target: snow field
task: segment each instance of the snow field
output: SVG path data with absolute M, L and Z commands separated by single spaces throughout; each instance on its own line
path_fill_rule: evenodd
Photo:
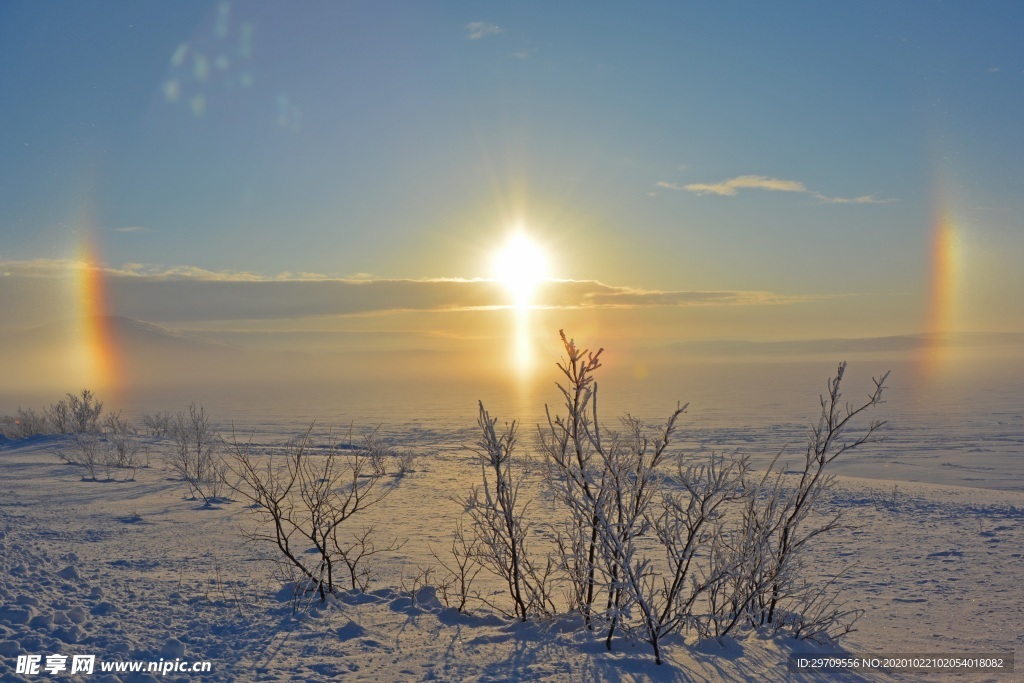
M 253 522 L 240 502 L 209 507 L 185 498 L 185 488 L 162 463 L 162 443 L 154 439 L 151 466 L 140 470 L 134 481 L 83 481 L 82 470 L 53 457 L 61 437 L 40 437 L 0 445 L 0 681 L 41 680 L 13 673 L 18 654 L 96 654 L 98 660 L 157 660 L 163 657 L 213 661 L 212 674 L 157 678 L 149 674 L 81 678 L 106 681 L 187 680 L 191 681 L 466 680 L 618 681 L 823 680 L 819 675 L 789 673 L 785 662 L 791 652 L 832 652 L 836 649 L 766 634 L 744 634 L 723 644 L 669 639 L 666 665 L 655 667 L 647 645 L 619 637 L 611 654 L 571 615 L 520 625 L 476 604 L 469 616 L 445 606 L 434 589 L 416 582 L 424 567 L 435 564 L 430 551 L 445 553 L 460 509 L 457 501 L 479 477 L 479 466 L 462 435 L 432 436 L 408 475 L 384 480 L 393 490 L 382 504 L 349 521 L 357 528 L 374 523 L 383 539 L 397 538 L 406 544 L 376 562 L 377 575 L 368 593 L 340 592 L 323 605 L 297 611 L 272 562 L 271 548 L 246 545 L 242 531 Z M 947 654 L 1024 651 L 1024 493 L 843 477 L 828 504 L 846 511 L 848 528 L 822 541 L 813 553 L 823 577 L 846 569 L 840 583 L 847 604 L 866 611 L 857 628 L 840 645 L 852 654 Z M 847 674 L 839 680 L 954 680 L 956 674 Z M 543 486 L 523 492 L 533 502 L 529 513 L 541 521 L 551 503 Z M 265 454 L 277 452 L 286 435 L 260 437 Z M 501 604 L 500 585 L 481 575 L 481 585 Z M 967 680 L 1009 681 L 1020 675 L 975 675 Z M 402 435 L 402 447 L 414 447 L 416 434 Z

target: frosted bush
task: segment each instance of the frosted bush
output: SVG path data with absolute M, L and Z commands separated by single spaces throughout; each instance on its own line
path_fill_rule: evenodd
M 169 458 L 169 466 L 180 476 L 192 497 L 201 497 L 207 506 L 220 502 L 227 485 L 226 481 L 227 467 L 217 453 L 221 440 L 217 430 L 201 405 L 190 403 L 187 413 L 178 413 L 172 422 L 171 437 L 174 443 L 174 449 Z
M 0 433 L 9 438 L 25 438 L 48 433 L 52 428 L 45 414 L 39 414 L 33 409 L 24 409 L 19 407 L 15 416 L 5 416 L 0 419 Z
M 51 425 L 60 433 L 64 434 L 68 433 L 99 432 L 99 423 L 103 408 L 103 403 L 97 400 L 96 396 L 88 389 L 84 389 L 78 394 L 68 393 L 65 398 L 51 405 L 46 412 L 46 417 Z
M 861 414 L 881 403 L 887 373 L 879 379 L 865 402 L 856 406 L 844 403 L 840 389 L 847 365 L 842 362 L 821 399 L 820 419 L 810 430 L 802 468 L 793 476 L 776 467 L 778 457 L 761 475 L 753 472 L 746 457 L 713 455 L 704 463 L 686 463 L 673 446 L 678 420 L 687 407 L 679 405 L 660 428 L 652 429 L 627 414 L 620 430 L 607 430 L 600 419 L 595 371 L 601 367 L 601 349 L 592 354 L 561 334 L 566 356 L 558 366 L 564 378 L 558 385 L 563 401 L 560 415 L 548 410 L 547 425 L 539 433 L 555 490 L 567 514 L 557 531 L 561 578 L 568 586 L 569 607 L 580 612 L 588 629 L 601 632 L 609 649 L 617 629 L 650 643 L 657 663 L 661 663 L 661 641 L 671 633 L 693 630 L 699 638 L 724 637 L 739 627 L 788 629 L 795 637 L 828 640 L 848 633 L 861 612 L 843 607 L 832 580 L 809 581 L 810 551 L 815 539 L 839 529 L 841 515 L 825 513 L 822 506 L 834 479 L 827 468 L 838 456 L 879 439 L 883 422 L 872 421 L 857 434 L 850 434 Z M 528 524 L 517 510 L 507 528 Z
M 348 522 L 354 516 L 383 500 L 392 489 L 378 485 L 381 477 L 371 466 L 367 454 L 356 449 L 342 450 L 333 442 L 325 449 L 314 449 L 310 441 L 312 424 L 301 438 L 289 445 L 281 458 L 261 457 L 252 450 L 251 443 L 243 443 L 234 438 L 228 443 L 230 469 L 238 479 L 232 489 L 250 503 L 256 526 L 248 535 L 253 542 L 270 545 L 278 551 L 277 560 L 284 574 L 291 577 L 296 596 L 312 592 L 322 602 L 345 583 L 353 590 L 366 590 L 373 576 L 370 560 L 376 555 L 399 548 L 397 540 L 379 544 L 373 525 L 352 531 Z

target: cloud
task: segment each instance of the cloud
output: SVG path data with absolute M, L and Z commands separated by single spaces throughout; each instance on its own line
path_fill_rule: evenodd
M 125 227 L 112 228 L 113 231 L 123 233 L 148 233 L 153 231 L 149 228 L 140 226 L 125 226 Z
M 487 22 L 476 21 L 478 22 L 472 22 L 466 25 L 467 38 L 471 40 L 479 40 L 488 36 L 500 33 L 504 30 L 497 25 Z
M 583 307 L 612 307 L 617 308 L 656 307 L 739 306 L 792 304 L 820 299 L 820 296 L 789 296 L 763 291 L 724 290 L 720 291 L 664 291 L 610 286 L 594 281 L 584 281 L 582 291 L 577 292 Z
M 327 277 L 314 274 L 263 276 L 246 273 L 221 273 L 188 266 L 162 268 L 140 264 L 126 264 L 118 268 L 101 268 L 106 277 L 107 313 L 158 323 L 245 320 L 277 320 L 327 316 L 382 315 L 411 311 L 428 312 L 485 310 L 509 307 L 509 296 L 501 284 L 487 279 L 362 279 Z M 791 296 L 759 291 L 662 291 L 609 285 L 593 280 L 555 280 L 542 284 L 536 297 L 538 307 L 557 309 L 776 305 L 798 303 L 821 297 Z M 94 266 L 79 261 L 38 259 L 34 261 L 0 261 L 0 268 L 5 274 L 0 284 L 41 292 L 40 279 L 49 280 L 53 291 L 65 291 L 60 282 Z M 47 311 L 44 301 L 33 305 Z
M 684 186 L 680 184 L 664 181 L 660 181 L 656 183 L 657 187 L 661 188 L 674 190 L 679 191 L 684 189 Z
M 873 195 L 866 195 L 852 198 L 828 197 L 815 193 L 814 196 L 824 203 L 839 204 L 882 204 L 895 202 L 897 200 L 893 198 L 882 199 L 874 197 Z
M 187 280 L 194 279 L 210 281 L 260 281 L 268 278 L 256 274 L 245 272 L 233 272 L 213 271 L 193 266 L 174 266 L 170 267 L 136 263 L 127 263 L 116 269 L 104 267 L 103 269 L 113 276 L 136 277 L 160 281 Z M 77 263 L 79 267 L 86 264 Z
M 795 192 L 810 192 L 803 183 L 798 181 L 785 180 L 755 175 L 744 175 L 717 184 L 702 184 L 698 183 L 685 185 L 685 190 L 699 194 L 712 194 L 724 196 L 735 196 L 739 189 L 760 189 L 772 191 Z
M 777 192 L 787 192 L 805 194 L 813 197 L 822 203 L 835 204 L 881 204 L 894 202 L 896 199 L 881 199 L 869 194 L 856 197 L 831 197 L 809 189 L 804 182 L 757 175 L 743 175 L 717 183 L 693 183 L 684 185 L 665 181 L 656 182 L 656 187 L 679 191 L 683 190 L 702 195 L 735 196 L 741 190 L 754 189 Z

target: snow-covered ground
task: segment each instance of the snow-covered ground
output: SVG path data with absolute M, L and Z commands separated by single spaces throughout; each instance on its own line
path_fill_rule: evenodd
M 619 639 L 611 653 L 572 616 L 521 625 L 482 608 L 466 616 L 444 606 L 434 591 L 416 582 L 422 568 L 433 562 L 430 551 L 446 549 L 460 508 L 452 497 L 463 495 L 479 473 L 465 433 L 418 435 L 410 430 L 401 440 L 421 452 L 412 473 L 388 481 L 392 494 L 366 516 L 383 536 L 406 541 L 401 548 L 378 558 L 377 575 L 368 594 L 340 593 L 322 607 L 296 612 L 264 549 L 242 542 L 252 517 L 241 501 L 206 507 L 190 498 L 162 459 L 169 444 L 153 439 L 150 466 L 139 470 L 134 481 L 86 481 L 82 469 L 54 457 L 62 436 L 0 442 L 0 681 L 42 680 L 321 681 L 473 680 L 641 681 L 837 680 L 837 674 L 795 674 L 786 667 L 790 653 L 835 653 L 836 648 L 753 632 L 724 643 L 669 641 L 666 664 L 656 667 L 646 645 Z M 850 656 L 1024 653 L 1024 492 L 841 477 L 828 505 L 845 510 L 847 528 L 818 545 L 814 557 L 824 575 L 847 569 L 840 581 L 844 600 L 865 614 L 841 645 Z M 96 655 L 96 674 L 15 674 L 18 655 L 56 655 Z M 210 661 L 211 673 L 101 674 L 100 662 L 171 661 Z M 1019 672 L 1002 674 L 847 673 L 841 680 L 1023 680 Z M 268 448 L 294 434 L 258 435 Z

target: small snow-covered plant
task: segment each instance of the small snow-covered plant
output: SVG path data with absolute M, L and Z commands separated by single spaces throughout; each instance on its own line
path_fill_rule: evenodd
M 411 472 L 417 456 L 415 452 L 407 450 L 399 450 L 387 444 L 380 434 L 380 424 L 365 436 L 363 447 L 375 476 L 385 476 L 390 472 L 396 477 L 400 478 Z
M 355 449 L 342 450 L 333 442 L 322 448 L 315 448 L 311 442 L 312 424 L 299 439 L 289 444 L 282 457 L 262 457 L 253 451 L 250 442 L 243 443 L 233 436 L 228 444 L 229 467 L 238 480 L 231 488 L 249 503 L 257 524 L 248 537 L 254 542 L 271 545 L 278 550 L 281 567 L 296 579 L 294 583 L 296 594 L 315 593 L 321 602 L 340 587 L 343 573 L 347 573 L 348 583 L 355 590 L 365 590 L 372 576 L 365 561 L 377 554 L 396 548 L 397 541 L 378 546 L 374 540 L 375 529 L 371 525 L 354 534 L 347 533 L 349 519 L 384 499 L 392 489 L 378 485 L 381 477 L 373 472 L 365 452 Z
M 102 433 L 108 436 L 118 434 L 135 434 L 135 430 L 131 423 L 121 417 L 120 410 L 116 413 L 107 413 L 101 423 L 101 429 Z
M 438 588 L 446 605 L 455 608 L 461 613 L 466 613 L 470 599 L 479 599 L 479 594 L 471 588 L 476 578 L 483 569 L 483 565 L 477 560 L 480 556 L 475 538 L 468 537 L 464 527 L 463 519 L 461 517 L 456 523 L 449 552 L 451 559 L 447 560 L 443 558 L 432 548 L 431 553 L 440 566 L 447 572 L 447 576 L 440 581 Z
M 379 477 L 387 474 L 387 462 L 391 454 L 390 450 L 379 434 L 379 426 L 364 438 L 364 447 L 371 466 L 375 475 Z
M 594 353 L 578 347 L 560 331 L 567 358 L 558 365 L 567 382 L 556 384 L 563 397 L 565 414 L 554 416 L 547 407 L 547 430 L 539 429 L 541 447 L 547 458 L 556 492 L 568 509 L 569 517 L 557 539 L 564 572 L 570 584 L 569 604 L 580 611 L 588 628 L 593 628 L 595 606 L 601 591 L 599 572 L 600 521 L 607 512 L 610 496 L 602 464 L 591 440 L 592 420 L 596 419 L 596 385 L 592 375 L 601 365 L 600 358 L 603 348 Z
M 15 416 L 5 416 L 0 419 L 0 433 L 9 438 L 25 438 L 48 433 L 51 428 L 50 423 L 45 414 L 39 414 L 33 409 L 24 409 L 19 407 Z
M 883 493 L 879 491 L 872 490 L 870 494 L 871 499 L 876 509 L 880 511 L 897 511 L 900 505 L 900 493 L 897 485 L 893 485 L 891 491 L 887 493 Z
M 88 479 L 99 481 L 98 474 L 100 470 L 104 470 L 109 480 L 109 470 L 112 465 L 112 458 L 109 452 L 107 443 L 95 434 L 83 433 L 74 433 L 63 447 L 56 451 L 56 455 L 63 461 L 73 465 L 84 467 L 88 474 Z
M 376 542 L 379 537 L 376 526 L 372 524 L 346 537 L 336 534 L 331 537 L 332 550 L 337 553 L 348 574 L 348 581 L 352 590 L 363 591 L 369 590 L 370 585 L 377 576 L 369 559 L 376 555 L 400 549 L 404 545 L 404 541 L 392 539 L 380 545 Z
M 874 389 L 865 402 L 855 407 L 842 401 L 841 384 L 847 364 L 841 363 L 835 376 L 828 381 L 828 393 L 820 397 L 821 413 L 817 424 L 810 429 L 803 464 L 794 474 L 779 466 L 780 453 L 759 477 L 745 476 L 743 501 L 736 526 L 715 540 L 714 556 L 725 578 L 710 594 L 710 610 L 696 625 L 701 637 L 723 637 L 743 623 L 789 630 L 795 637 L 825 640 L 849 633 L 862 611 L 844 608 L 838 601 L 838 593 L 833 584 L 838 577 L 812 580 L 810 550 L 815 539 L 840 529 L 842 512 L 826 512 L 824 508 L 835 477 L 826 470 L 839 455 L 881 439 L 882 421 L 872 421 L 851 439 L 848 434 L 859 415 L 880 404 L 888 372 L 874 381 Z
M 217 453 L 217 448 L 221 441 L 217 429 L 211 422 L 203 407 L 194 403 L 189 404 L 188 413 L 178 413 L 172 423 L 171 434 L 175 447 L 168 459 L 170 467 L 179 475 L 193 497 L 201 497 L 207 507 L 220 501 L 226 487 L 227 467 Z
M 133 426 L 126 420 L 120 417 L 120 412 L 116 413 L 108 413 L 102 422 L 103 433 L 108 445 L 109 456 L 113 467 L 132 470 L 132 480 L 139 468 L 144 466 L 143 458 L 144 450 Z
M 84 389 L 78 394 L 68 393 L 65 398 L 51 405 L 46 412 L 47 419 L 59 433 L 90 432 L 99 432 L 99 424 L 104 404 L 88 389 Z
M 155 412 L 153 413 L 144 413 L 141 417 L 142 424 L 149 436 L 156 437 L 170 436 L 173 422 L 172 417 L 168 412 Z
M 870 421 L 865 430 L 851 438 L 847 436 L 859 415 L 881 404 L 888 373 L 873 379 L 874 387 L 866 402 L 856 407 L 842 401 L 841 384 L 847 367 L 844 362 L 839 364 L 836 375 L 829 380 L 827 393 L 819 397 L 821 410 L 817 424 L 810 429 L 803 463 L 796 486 L 785 490 L 777 514 L 769 526 L 772 532 L 766 539 L 769 563 L 767 574 L 772 577 L 769 592 L 758 594 L 752 603 L 753 617 L 763 624 L 778 624 L 777 611 L 789 604 L 796 613 L 806 612 L 808 608 L 820 605 L 820 593 L 801 585 L 806 546 L 819 535 L 826 534 L 839 528 L 842 513 L 822 514 L 821 507 L 834 483 L 834 475 L 825 472 L 829 465 L 838 457 L 863 445 L 882 441 L 879 431 L 886 423 L 878 420 Z M 805 633 L 815 631 L 814 625 L 805 625 L 800 628 Z
M 396 460 L 395 476 L 400 478 L 415 471 L 413 467 L 418 456 L 414 451 L 408 450 L 403 450 L 395 454 Z
M 112 474 L 115 469 L 130 470 L 131 474 L 125 480 L 133 480 L 138 469 L 143 466 L 141 447 L 128 423 L 112 413 L 104 422 L 104 433 L 73 432 L 62 445 L 54 451 L 55 455 L 65 462 L 85 468 L 88 474 L 87 478 L 98 482 L 100 470 L 105 474 L 104 480 L 113 480 Z
M 433 576 L 435 568 L 431 566 L 417 566 L 415 575 L 408 577 L 403 573 L 400 582 L 400 589 L 410 600 L 413 607 L 417 606 L 418 599 L 425 594 L 420 592 L 425 588 L 429 588 L 434 589 L 434 583 Z
M 528 504 L 519 504 L 519 494 L 522 480 L 512 467 L 513 455 L 516 445 L 517 424 L 513 422 L 499 435 L 496 429 L 497 417 L 492 419 L 480 401 L 478 421 L 483 436 L 477 445 L 481 469 L 481 484 L 472 488 L 464 503 L 475 537 L 475 548 L 478 553 L 477 561 L 505 582 L 513 604 L 512 615 L 525 622 L 530 616 L 548 614 L 554 611 L 550 588 L 550 560 L 547 569 L 540 570 L 535 566 L 528 547 L 529 525 L 525 515 Z
M 68 404 L 64 399 L 53 404 L 44 411 L 46 419 L 58 433 L 65 434 L 73 431 Z
M 638 626 L 653 648 L 657 663 L 661 663 L 660 640 L 665 633 L 656 602 L 661 587 L 654 564 L 648 554 L 641 551 L 638 539 L 651 531 L 650 509 L 654 500 L 663 490 L 661 467 L 667 459 L 678 419 L 686 407 L 679 406 L 654 437 L 650 436 L 642 422 L 629 416 L 622 420 L 627 432 L 603 438 L 595 415 L 592 438 L 596 452 L 601 456 L 609 503 L 597 517 L 601 560 L 608 583 L 607 590 L 606 617 L 608 625 L 606 647 L 610 649 L 616 627 L 621 624 L 627 627 Z M 635 612 L 636 618 L 632 624 L 625 618 Z
M 879 404 L 887 374 L 878 379 L 866 402 L 855 408 L 841 402 L 840 387 L 846 365 L 842 363 L 821 400 L 821 417 L 810 433 L 803 469 L 794 476 L 776 467 L 779 455 L 760 476 L 753 476 L 747 458 L 712 455 L 708 463 L 684 465 L 681 456 L 669 455 L 677 421 L 687 406 L 680 406 L 655 433 L 627 414 L 624 433 L 606 431 L 599 418 L 597 385 L 592 374 L 600 367 L 600 354 L 582 349 L 561 333 L 567 357 L 559 366 L 566 382 L 559 385 L 565 413 L 555 416 L 548 409 L 547 429 L 540 429 L 540 441 L 548 460 L 553 486 L 569 513 L 557 540 L 571 605 L 581 612 L 589 629 L 607 628 L 605 641 L 609 650 L 616 629 L 628 631 L 652 645 L 656 662 L 661 663 L 660 641 L 669 634 L 692 628 L 700 638 L 724 636 L 741 624 L 789 629 L 795 637 L 823 639 L 848 633 L 859 612 L 839 606 L 833 581 L 810 580 L 808 550 L 813 539 L 838 529 L 839 515 L 825 514 L 822 507 L 834 477 L 825 470 L 840 454 L 877 440 L 882 422 L 871 422 L 863 432 L 849 440 L 845 436 L 861 413 Z M 663 472 L 672 461 L 677 465 L 674 477 Z
M 706 636 L 709 618 L 700 606 L 720 603 L 724 585 L 732 581 L 731 573 L 736 566 L 722 554 L 722 543 L 730 536 L 730 528 L 727 524 L 729 510 L 747 501 L 746 478 L 749 471 L 749 460 L 746 456 L 732 457 L 712 453 L 706 463 L 677 463 L 677 471 L 650 515 L 651 523 L 665 555 L 666 572 L 660 589 L 655 596 L 657 620 L 647 626 L 646 640 L 650 641 L 692 627 L 702 636 Z
M 660 664 L 660 640 L 674 625 L 671 615 L 658 612 L 656 598 L 661 588 L 657 570 L 648 552 L 642 550 L 638 539 L 652 531 L 652 506 L 663 494 L 664 465 L 668 462 L 677 422 L 687 407 L 681 404 L 654 433 L 639 420 L 627 415 L 622 421 L 624 432 L 605 431 L 598 412 L 598 387 L 593 375 L 600 366 L 601 349 L 594 353 L 576 346 L 562 331 L 561 337 L 567 356 L 559 365 L 566 382 L 557 384 L 563 399 L 564 414 L 553 416 L 549 407 L 547 429 L 540 430 L 541 445 L 547 456 L 558 496 L 567 508 L 568 516 L 558 540 L 563 570 L 571 583 L 570 604 L 581 611 L 588 628 L 606 627 L 605 642 L 608 649 L 618 628 L 645 633 Z

